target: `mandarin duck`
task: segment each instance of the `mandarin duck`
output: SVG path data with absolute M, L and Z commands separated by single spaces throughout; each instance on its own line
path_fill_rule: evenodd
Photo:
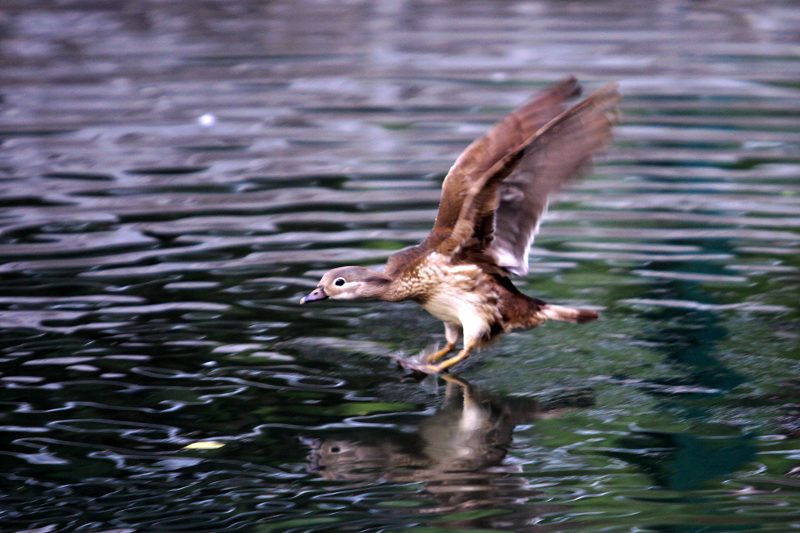
M 609 143 L 620 97 L 615 84 L 606 85 L 570 108 L 564 102 L 580 93 L 579 83 L 572 76 L 544 90 L 514 111 L 467 147 L 451 167 L 443 182 L 438 211 L 432 230 L 421 243 L 399 251 L 390 256 L 382 272 L 354 265 L 334 268 L 323 275 L 316 288 L 300 301 L 306 303 L 327 300 L 353 300 L 414 301 L 444 323 L 446 345 L 420 362 L 406 362 L 408 368 L 430 374 L 441 373 L 467 358 L 474 349 L 511 330 L 533 328 L 548 320 L 584 323 L 598 318 L 597 311 L 552 304 L 523 294 L 512 284 L 511 275 L 527 275 L 529 250 L 552 195 L 564 185 L 578 179 L 592 155 Z M 463 348 L 454 356 L 441 360 L 452 351 L 463 333 Z

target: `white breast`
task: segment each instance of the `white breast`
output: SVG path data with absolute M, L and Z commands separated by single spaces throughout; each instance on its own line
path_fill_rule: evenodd
M 479 268 L 471 265 L 442 265 L 443 261 L 435 261 L 436 277 L 440 280 L 435 289 L 423 305 L 424 309 L 440 320 L 453 324 L 461 324 L 465 339 L 479 339 L 490 330 L 490 325 L 486 319 L 487 311 L 484 303 L 478 295 L 477 289 L 484 274 Z

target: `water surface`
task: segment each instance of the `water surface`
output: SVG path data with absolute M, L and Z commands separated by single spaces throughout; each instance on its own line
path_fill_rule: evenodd
M 52 531 L 397 531 L 401 530 L 780 531 L 800 526 L 800 329 L 800 56 L 800 13 L 792 2 L 492 2 L 117 2 L 7 0 L 0 21 L 0 434 L 2 529 Z M 341 263 L 379 264 L 393 251 L 422 239 L 433 221 L 442 176 L 463 147 L 535 90 L 570 73 L 591 89 L 618 80 L 626 100 L 614 144 L 583 183 L 559 196 L 534 246 L 531 276 L 517 285 L 550 302 L 598 307 L 603 319 L 587 325 L 549 324 L 535 331 L 511 334 L 458 369 L 458 378 L 418 383 L 406 379 L 390 360 L 442 342 L 441 325 L 412 304 L 297 305 L 322 272 Z

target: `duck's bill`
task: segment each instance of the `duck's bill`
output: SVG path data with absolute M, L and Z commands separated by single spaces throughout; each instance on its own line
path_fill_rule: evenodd
M 318 287 L 312 291 L 312 292 L 300 299 L 300 304 L 304 304 L 310 302 L 318 301 L 323 300 L 328 298 L 328 296 L 325 292 L 323 288 Z

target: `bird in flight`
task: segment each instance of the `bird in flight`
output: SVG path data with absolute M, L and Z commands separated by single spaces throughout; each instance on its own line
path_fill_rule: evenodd
M 528 272 L 528 254 L 551 195 L 564 185 L 577 179 L 593 154 L 609 143 L 620 97 L 615 84 L 606 85 L 570 108 L 564 103 L 581 92 L 577 79 L 570 77 L 545 89 L 470 144 L 457 159 L 444 179 L 437 215 L 431 232 L 420 244 L 401 250 L 390 256 L 382 272 L 354 265 L 334 268 L 323 275 L 317 287 L 299 302 L 307 303 L 325 300 L 353 300 L 414 301 L 444 323 L 446 344 L 442 349 L 426 356 L 421 362 L 404 362 L 408 368 L 431 374 L 442 372 L 467 358 L 472 350 L 511 330 L 533 328 L 548 320 L 582 323 L 596 319 L 599 315 L 593 310 L 550 304 L 522 293 L 512 284 L 511 275 L 525 276 Z M 463 347 L 455 356 L 443 359 L 454 350 L 463 333 Z

